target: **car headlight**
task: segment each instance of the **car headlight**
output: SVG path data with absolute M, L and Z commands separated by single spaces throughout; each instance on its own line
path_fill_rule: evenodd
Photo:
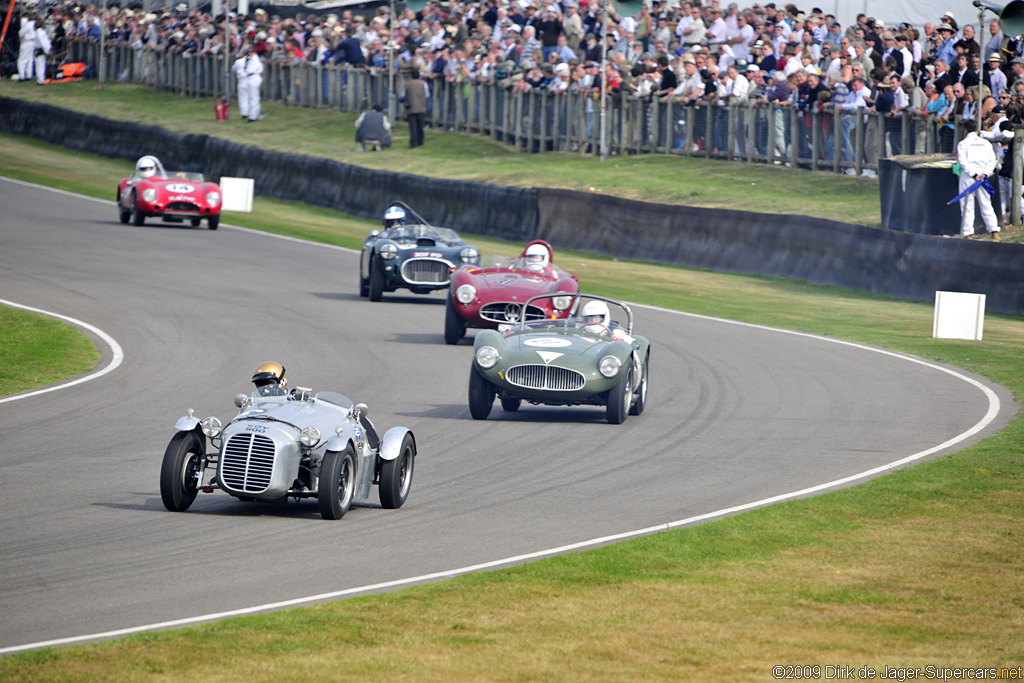
M 219 192 L 215 191 L 211 191 L 206 194 L 206 202 L 208 206 L 215 206 L 221 203 L 221 196 Z
M 212 438 L 219 436 L 222 430 L 222 423 L 217 417 L 208 417 L 202 421 L 201 426 L 203 432 L 207 437 Z
M 559 296 L 552 299 L 552 304 L 555 309 L 559 311 L 564 311 L 570 307 L 572 302 L 572 297 L 568 296 Z
M 312 426 L 310 426 L 303 429 L 300 435 L 300 440 L 303 445 L 310 448 L 314 447 L 319 443 L 321 435 L 318 429 Z
M 462 304 L 467 305 L 473 301 L 476 297 L 477 291 L 475 287 L 468 284 L 464 284 L 457 288 L 456 293 L 456 299 Z
M 461 250 L 460 257 L 463 263 L 468 263 L 473 262 L 478 260 L 480 255 L 478 250 L 473 247 L 468 247 Z
M 621 367 L 621 362 L 616 356 L 607 356 L 602 358 L 599 364 L 599 370 L 602 375 L 607 378 L 612 378 L 618 373 Z
M 389 243 L 383 245 L 380 249 L 380 257 L 386 260 L 390 260 L 396 258 L 398 254 L 398 247 L 394 244 Z
M 145 201 L 150 203 L 154 202 L 157 198 L 157 191 L 153 188 L 148 188 L 143 190 L 142 196 Z
M 487 369 L 492 368 L 496 363 L 499 357 L 497 350 L 489 346 L 483 346 L 476 353 L 476 360 L 480 367 Z

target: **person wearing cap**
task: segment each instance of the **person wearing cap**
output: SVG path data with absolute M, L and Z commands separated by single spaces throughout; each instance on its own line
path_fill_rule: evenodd
M 984 77 L 985 83 L 996 98 L 1006 90 L 1007 86 L 1007 79 L 1001 68 L 1003 60 L 1002 56 L 999 52 L 995 52 L 988 56 L 987 67 L 984 72 Z
M 708 45 L 714 49 L 719 45 L 725 43 L 729 36 L 728 28 L 723 18 L 721 9 L 712 6 L 709 10 L 711 19 L 710 23 L 705 34 L 705 39 Z
M 558 15 L 552 7 L 548 5 L 544 10 L 535 24 L 540 42 L 544 61 L 547 62 L 551 54 L 558 51 L 558 38 L 563 35 L 563 25 L 561 20 Z
M 962 125 L 966 135 L 958 144 L 956 150 L 957 158 L 960 168 L 959 192 L 963 193 L 979 181 L 987 181 L 996 169 L 996 157 L 991 143 L 978 135 L 976 122 L 972 120 L 965 120 Z M 960 235 L 966 239 L 974 239 L 975 201 L 977 201 L 985 228 L 992 236 L 992 240 L 998 240 L 1000 231 L 997 218 L 992 205 L 991 196 L 985 187 L 980 187 L 960 198 L 960 207 L 962 216 Z
M 942 23 L 937 30 L 940 36 L 940 43 L 936 51 L 936 59 L 944 59 L 948 65 L 955 63 L 956 51 L 954 46 L 956 42 L 955 37 L 956 30 L 948 23 Z
M 573 2 L 569 3 L 562 21 L 563 25 L 563 31 L 566 37 L 568 46 L 574 50 L 581 48 L 584 35 L 583 24 L 577 4 Z

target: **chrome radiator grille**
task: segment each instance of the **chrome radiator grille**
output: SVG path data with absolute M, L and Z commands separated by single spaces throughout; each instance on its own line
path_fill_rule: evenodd
M 483 306 L 480 313 L 482 318 L 489 321 L 497 323 L 518 323 L 522 308 L 521 304 L 510 302 L 494 302 Z M 536 306 L 531 305 L 527 307 L 526 316 L 527 322 L 544 319 L 546 316 L 544 310 Z
M 581 373 L 564 368 L 546 365 L 520 365 L 509 368 L 505 376 L 511 384 L 527 388 L 554 391 L 573 391 L 581 389 L 585 383 L 585 378 Z
M 222 483 L 230 489 L 247 493 L 259 493 L 264 491 L 270 486 L 275 457 L 275 448 L 272 440 L 264 436 L 248 433 L 234 434 L 224 447 L 224 453 L 221 464 Z
M 411 284 L 443 285 L 449 283 L 450 279 L 452 264 L 444 260 L 419 258 L 421 259 L 411 259 L 403 263 L 401 270 L 404 280 Z

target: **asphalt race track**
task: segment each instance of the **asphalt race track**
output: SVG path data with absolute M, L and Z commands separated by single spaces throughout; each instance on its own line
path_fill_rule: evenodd
M 856 345 L 636 306 L 637 331 L 652 339 L 652 375 L 647 412 L 617 427 L 606 424 L 603 409 L 526 407 L 506 415 L 497 402 L 489 421 L 472 421 L 466 399 L 473 336 L 456 347 L 443 344 L 444 299 L 397 293 L 376 304 L 357 296 L 357 253 L 223 226 L 216 232 L 148 221 L 144 228 L 119 224 L 115 205 L 0 179 L 0 299 L 82 320 L 111 336 L 124 351 L 123 363 L 106 375 L 65 389 L 0 403 L 0 654 L 47 642 L 70 642 L 319 596 L 322 600 L 355 589 L 435 578 L 472 567 L 665 525 L 833 482 L 915 456 L 930 457 L 964 447 L 1004 426 L 1014 410 L 1007 390 L 972 376 Z M 410 499 L 400 511 L 382 510 L 373 497 L 337 522 L 323 521 L 313 500 L 294 505 L 245 504 L 222 493 L 201 494 L 188 513 L 168 513 L 160 501 L 158 478 L 162 455 L 177 420 L 190 407 L 200 416 L 232 417 L 234 394 L 252 391 L 248 379 L 260 362 L 283 362 L 292 385 L 338 391 L 366 404 L 379 431 L 401 424 L 414 430 L 419 449 Z M 93 335 L 105 356 L 99 367 L 110 364 L 114 351 Z

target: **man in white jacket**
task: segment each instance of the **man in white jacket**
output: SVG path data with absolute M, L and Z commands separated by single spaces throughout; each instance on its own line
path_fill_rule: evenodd
M 249 109 L 249 91 L 245 69 L 245 61 L 250 49 L 248 45 L 244 45 L 240 48 L 238 56 L 233 65 L 233 72 L 235 76 L 237 85 L 237 97 L 241 119 L 244 121 L 248 119 Z
M 18 68 L 18 81 L 24 81 L 31 80 L 33 75 L 33 69 L 35 42 L 35 18 L 31 16 L 23 16 L 19 35 L 20 44 L 17 64 Z
M 34 39 L 35 61 L 34 66 L 37 83 L 41 85 L 45 83 L 47 59 L 51 52 L 52 46 L 49 36 L 40 22 L 34 33 Z
M 260 117 L 260 104 L 262 77 L 264 69 L 262 61 L 259 55 L 251 52 L 246 56 L 244 65 L 245 81 L 248 91 L 248 122 L 257 121 Z
M 958 191 L 962 193 L 977 181 L 984 180 L 991 176 L 996 166 L 996 157 L 991 143 L 978 135 L 975 120 L 965 120 L 962 125 L 966 135 L 957 146 L 957 160 L 961 167 Z M 984 187 L 979 187 L 959 200 L 962 214 L 961 229 L 961 236 L 966 239 L 974 239 L 974 205 L 977 198 L 985 228 L 992 235 L 992 239 L 998 241 L 1000 230 L 989 193 Z

